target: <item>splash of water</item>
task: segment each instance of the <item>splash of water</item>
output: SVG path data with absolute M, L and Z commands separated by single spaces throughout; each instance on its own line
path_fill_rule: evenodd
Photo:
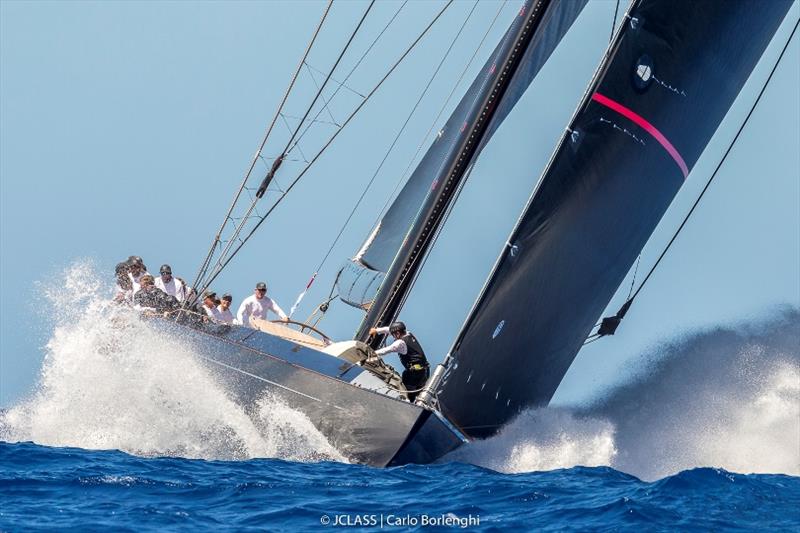
M 61 308 L 53 335 L 47 344 L 45 359 L 34 394 L 2 415 L 0 438 L 9 441 L 29 440 L 44 445 L 78 447 L 92 449 L 117 449 L 140 455 L 163 455 L 213 459 L 241 459 L 259 457 L 274 457 L 292 460 L 344 459 L 328 443 L 305 416 L 270 397 L 260 398 L 255 416 L 249 416 L 225 394 L 206 370 L 180 341 L 152 329 L 133 312 L 110 304 L 102 297 L 107 289 L 96 276 L 94 266 L 89 262 L 79 262 L 66 271 L 63 286 L 43 288 L 43 293 Z
M 606 391 L 588 407 L 576 409 L 541 409 L 524 412 L 493 438 L 471 444 L 450 457 L 506 472 L 522 472 L 584 465 L 588 466 L 607 465 L 645 479 L 657 479 L 692 467 L 713 466 L 739 472 L 800 474 L 800 311 L 789 310 L 763 323 L 699 332 L 664 346 L 638 361 L 629 381 Z
M 560 408 L 525 410 L 496 437 L 471 443 L 448 455 L 446 459 L 468 462 L 502 472 L 513 473 L 569 468 L 577 465 L 590 466 L 610 465 L 617 453 L 614 438 L 614 427 L 610 422 L 601 419 L 577 417 L 571 410 Z

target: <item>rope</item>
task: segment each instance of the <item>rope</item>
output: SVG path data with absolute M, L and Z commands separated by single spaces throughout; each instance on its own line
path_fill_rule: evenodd
M 746 117 L 700 194 L 683 220 L 679 227 L 646 276 L 637 289 L 629 299 L 630 302 L 635 299 L 649 279 L 686 224 L 719 171 L 748 122 L 761 99 L 766 89 L 791 42 L 800 23 L 800 19 L 798 19 L 790 35 L 769 75 Z
M 616 23 L 618 12 L 619 4 L 619 0 L 617 0 L 616 3 L 613 21 L 612 24 L 611 31 L 609 39 L 609 43 L 613 40 L 614 32 L 614 31 L 616 27 Z
M 343 87 L 355 93 L 362 98 L 366 98 L 366 96 L 354 90 L 345 84 L 360 65 L 386 31 L 391 25 L 408 2 L 408 0 L 405 0 L 400 6 L 394 14 L 357 61 L 345 77 L 342 82 L 335 81 L 338 85 L 331 96 L 332 100 Z M 312 123 L 309 123 L 299 137 L 298 142 L 303 138 L 310 129 Z M 322 109 L 320 109 L 315 116 L 314 119 L 318 118 L 322 111 Z
M 313 99 L 311 104 L 309 105 L 298 126 L 286 144 L 285 149 L 280 153 L 287 153 L 306 119 L 311 112 L 314 106 L 321 95 L 323 90 L 327 84 L 352 42 L 375 3 L 375 0 L 372 0 L 365 11 L 336 60 Z
M 345 221 L 336 237 L 317 268 L 316 267 L 315 272 L 319 272 L 330 255 L 371 187 L 405 129 L 414 115 L 423 99 L 450 53 L 472 15 L 479 2 L 476 0 L 463 23 L 431 76 L 415 104 L 397 133 L 380 163 Z
M 207 255 L 199 270 L 193 285 L 196 288 L 209 265 L 215 249 L 220 242 L 221 235 L 229 220 L 231 220 L 231 214 L 237 203 L 242 191 L 245 187 L 277 120 L 299 75 L 300 71 L 308 56 L 328 14 L 334 0 L 329 1 L 300 61 L 297 66 L 288 86 L 278 107 L 267 129 L 260 145 L 245 175 L 239 188 L 235 194 L 232 202 L 214 239 Z
M 493 19 L 453 86 L 449 94 L 442 105 L 427 132 L 423 137 L 414 154 L 398 180 L 374 222 L 373 227 L 377 225 L 385 213 L 401 183 L 404 182 L 413 164 L 416 160 L 425 145 L 426 141 L 435 127 L 468 70 L 484 43 L 499 17 L 508 0 L 504 0 L 498 9 Z
M 240 243 L 223 261 L 221 258 L 216 269 L 206 282 L 206 286 L 210 285 L 244 245 L 253 235 L 297 183 L 313 165 L 341 132 L 351 121 L 411 51 L 427 33 L 448 7 L 452 4 L 454 0 L 449 0 L 420 34 L 403 53 L 367 95 L 365 99 L 356 107 L 342 124 L 341 128 L 336 131 L 320 149 L 316 154 L 263 216 L 259 220 L 253 228 L 243 239 L 239 238 Z
M 641 258 L 641 254 L 640 254 L 637 259 L 636 265 L 632 279 L 627 299 L 630 299 L 631 294 L 633 290 L 640 263 Z
M 327 83 L 343 57 L 362 25 L 367 16 L 376 1 L 372 0 L 365 11 L 336 60 L 322 84 L 315 95 L 311 103 L 307 108 L 299 124 L 290 137 L 280 155 L 274 162 L 270 170 L 263 180 L 256 195 L 243 218 L 245 221 L 249 219 L 258 201 L 263 195 L 271 179 L 283 160 L 303 124 L 315 105 Z M 236 227 L 233 235 L 219 256 L 223 257 L 229 253 L 234 243 L 238 238 L 244 227 L 244 222 Z M 215 274 L 210 280 L 205 281 L 203 289 L 204 291 L 216 277 Z M 225 266 L 218 263 L 219 272 Z M 241 245 L 235 249 L 241 249 Z M 285 191 L 281 197 L 285 196 Z M 265 217 L 260 217 L 262 221 Z

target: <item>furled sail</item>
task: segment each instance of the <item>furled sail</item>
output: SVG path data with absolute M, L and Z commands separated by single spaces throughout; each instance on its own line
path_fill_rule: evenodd
M 348 302 L 368 309 L 377 291 L 385 273 L 390 269 L 415 221 L 425 215 L 423 206 L 440 183 L 444 183 L 454 160 L 458 157 L 462 149 L 465 135 L 485 110 L 485 103 L 497 86 L 497 81 L 504 75 L 503 62 L 510 54 L 523 24 L 537 14 L 532 36 L 518 65 L 513 85 L 509 86 L 502 99 L 492 104 L 494 118 L 483 136 L 484 141 L 491 135 L 521 96 L 584 7 L 587 0 L 528 0 L 444 126 L 394 201 L 353 260 L 344 270 L 347 275 L 340 278 L 339 291 Z
M 486 437 L 523 408 L 546 404 L 551 398 L 581 346 L 734 101 L 790 7 L 791 0 L 736 0 L 635 0 L 604 61 L 502 253 L 491 276 L 451 350 L 453 363 L 438 393 L 443 412 L 472 437 Z

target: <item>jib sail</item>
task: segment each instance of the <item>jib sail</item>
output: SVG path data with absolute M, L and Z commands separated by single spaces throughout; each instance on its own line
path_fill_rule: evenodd
M 605 59 L 521 217 L 450 353 L 454 361 L 438 393 L 443 412 L 470 436 L 489 436 L 521 409 L 548 403 L 583 343 L 729 109 L 791 5 L 791 0 L 736 0 L 638 0 L 633 3 Z

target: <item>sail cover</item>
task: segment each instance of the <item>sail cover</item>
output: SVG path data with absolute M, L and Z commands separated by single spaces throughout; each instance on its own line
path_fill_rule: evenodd
M 503 423 L 524 408 L 548 403 L 586 338 L 732 104 L 791 5 L 791 0 L 736 0 L 637 0 L 632 4 L 626 20 L 501 255 L 493 273 L 450 351 L 454 361 L 438 393 L 443 412 L 472 437 L 492 435 Z
M 482 103 L 495 84 L 495 79 L 501 74 L 497 64 L 499 59 L 506 55 L 521 22 L 521 16 L 516 18 L 487 61 L 426 153 L 355 259 L 361 265 L 375 271 L 387 272 L 429 192 L 447 171 L 448 161 L 458 149 L 463 129 L 475 121 L 482 108 Z M 499 104 L 491 127 L 484 139 L 490 136 L 520 97 L 544 64 L 585 5 L 587 0 L 529 0 L 521 10 L 521 14 L 534 8 L 535 4 L 545 9 L 539 28 L 534 35 L 518 68 L 518 74 Z

